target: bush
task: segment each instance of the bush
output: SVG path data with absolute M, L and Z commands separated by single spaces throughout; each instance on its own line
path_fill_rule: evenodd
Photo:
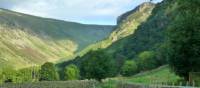
M 76 80 L 80 78 L 80 73 L 79 69 L 76 65 L 72 64 L 68 66 L 67 66 L 64 71 L 64 77 L 65 75 L 64 79 L 67 80 Z
M 144 71 L 153 69 L 157 67 L 156 64 L 157 64 L 156 61 L 155 52 L 151 51 L 145 51 L 141 53 L 138 55 L 137 63 L 140 71 Z
M 81 62 L 81 75 L 85 78 L 89 79 L 93 79 L 93 78 L 99 81 L 101 81 L 101 79 L 103 79 L 107 77 L 112 77 L 116 75 L 116 65 L 113 59 L 108 55 L 104 52 L 100 50 L 96 51 L 92 51 L 84 57 L 83 57 L 85 60 Z
M 121 70 L 121 74 L 124 76 L 129 76 L 134 75 L 137 71 L 138 68 L 136 63 L 134 62 L 136 61 L 130 60 L 128 61 L 126 61 L 122 67 Z

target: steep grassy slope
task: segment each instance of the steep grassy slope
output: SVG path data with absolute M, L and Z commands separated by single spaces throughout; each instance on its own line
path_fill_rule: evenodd
M 44 18 L 37 17 L 23 14 L 3 9 L 0 9 L 0 67 L 4 67 L 13 66 L 17 68 L 25 67 L 30 65 L 41 64 L 47 61 L 57 61 L 63 58 L 68 58 L 72 57 L 83 49 L 89 45 L 101 40 L 109 36 L 112 31 L 113 31 L 112 26 L 96 25 L 85 25 L 77 23 L 69 22 L 62 21 Z
M 132 34 L 134 34 L 134 33 L 138 27 L 139 26 L 144 22 L 146 21 L 149 16 L 150 16 L 152 11 L 155 6 L 155 4 L 147 2 L 139 6 L 135 8 L 135 9 L 128 12 L 118 17 L 117 22 L 118 20 L 117 24 L 118 23 L 114 30 L 109 37 L 102 41 L 100 41 L 97 43 L 91 45 L 82 51 L 79 55 L 81 56 L 88 52 L 88 51 L 92 49 L 93 50 L 95 50 L 101 48 L 106 48 L 116 41 L 128 36 Z
M 106 51 L 116 56 L 113 57 L 117 57 L 120 56 L 127 59 L 127 58 L 131 59 L 133 58 L 143 51 L 154 50 L 158 49 L 165 39 L 165 32 L 170 24 L 173 20 L 173 17 L 176 17 L 177 13 L 176 15 L 176 9 L 178 7 L 178 3 L 175 1 L 165 0 L 161 3 L 157 4 L 155 8 L 152 13 L 152 15 L 148 18 L 146 22 L 145 22 L 141 25 L 138 28 L 135 32 L 135 33 L 114 43 L 110 47 L 105 50 Z

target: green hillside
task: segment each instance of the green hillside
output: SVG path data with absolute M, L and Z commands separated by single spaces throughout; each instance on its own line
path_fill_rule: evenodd
M 58 61 L 62 59 L 69 59 L 89 45 L 97 42 L 108 37 L 113 30 L 113 26 L 101 25 L 86 25 L 72 22 L 68 22 L 57 20 L 37 17 L 19 13 L 3 9 L 0 9 L 0 67 L 12 67 L 19 68 L 28 66 L 41 64 L 47 61 L 51 61 L 53 62 Z
M 175 1 L 165 0 L 161 3 L 158 3 L 154 9 L 153 10 L 151 15 L 143 24 L 138 27 L 134 34 L 133 34 L 118 41 L 114 43 L 109 47 L 104 51 L 106 51 L 116 56 L 113 57 L 115 57 L 120 56 L 126 59 L 131 59 L 135 58 L 138 54 L 144 51 L 155 51 L 161 47 L 162 47 L 162 44 L 165 40 L 165 32 L 170 24 L 172 21 L 173 23 L 173 17 L 176 17 L 177 15 L 176 13 L 178 9 L 175 9 L 178 7 L 178 3 Z
M 64 67 L 70 63 L 74 62 L 77 63 L 81 62 L 82 60 L 87 53 L 92 50 L 98 50 L 100 48 L 106 48 L 119 40 L 132 34 L 134 34 L 134 33 L 138 27 L 139 26 L 144 22 L 146 21 L 149 16 L 150 16 L 152 11 L 155 6 L 155 4 L 147 2 L 142 4 L 133 10 L 129 11 L 130 12 L 125 13 L 118 17 L 118 23 L 114 30 L 109 37 L 103 40 L 89 46 L 76 55 L 78 57 L 73 60 L 69 62 L 67 61 L 59 63 L 59 67 Z M 83 58 L 79 58 L 79 56 L 82 56 Z
M 137 63 L 139 72 L 142 71 L 150 70 L 162 65 L 167 64 L 168 64 L 169 58 L 168 59 L 169 54 L 167 53 L 173 52 L 168 50 L 166 43 L 166 35 L 168 27 L 172 26 L 175 18 L 180 18 L 185 13 L 189 14 L 188 13 L 191 9 L 184 10 L 182 9 L 185 8 L 188 6 L 188 1 L 184 0 L 185 1 L 177 0 L 179 1 L 165 0 L 160 3 L 158 3 L 155 7 L 150 3 L 145 3 L 138 7 L 138 8 L 147 7 L 152 7 L 149 9 L 144 10 L 140 14 L 136 14 L 142 10 L 142 9 L 130 11 L 121 17 L 119 17 L 118 22 L 119 23 L 116 27 L 116 30 L 112 33 L 110 37 L 104 41 L 98 43 L 91 48 L 95 49 L 94 48 L 98 51 L 102 51 L 107 53 L 107 55 L 112 56 L 108 59 L 114 59 L 116 63 L 118 71 L 119 75 L 120 74 L 121 68 L 126 60 L 133 60 Z M 85 61 L 89 60 L 92 58 L 97 58 L 100 56 L 94 56 L 92 52 L 96 52 L 97 51 L 92 51 L 84 55 L 76 58 L 76 59 L 69 62 L 65 62 L 58 65 L 58 66 L 63 67 L 64 67 L 69 64 L 73 63 L 79 66 Z M 139 20 L 140 24 L 135 23 L 134 21 L 141 17 L 141 18 L 146 17 L 141 15 L 146 13 L 150 14 L 148 15 L 145 20 L 141 21 L 140 22 Z M 183 13 L 177 13 L 181 10 L 183 10 L 183 11 Z M 135 15 L 135 19 L 130 18 L 133 16 L 134 17 Z M 198 13 L 198 9 L 194 10 Z M 197 2 L 195 0 L 191 3 Z M 182 38 L 180 41 L 184 41 Z M 102 49 L 97 50 L 99 49 L 98 48 L 104 48 Z M 179 32 L 183 35 L 184 33 Z M 133 25 L 137 25 L 137 26 L 131 26 Z M 197 39 L 198 37 L 199 36 L 195 37 Z M 187 40 L 187 36 L 185 36 L 186 38 Z M 175 40 L 175 44 L 176 46 L 176 42 Z M 184 55 L 184 51 L 182 54 Z M 190 47 L 189 44 L 188 47 Z
M 110 36 L 102 41 L 100 41 L 96 43 L 91 45 L 85 49 L 79 54 L 77 54 L 81 56 L 83 55 L 92 49 L 92 50 L 96 50 L 100 48 L 106 48 L 115 42 L 123 38 L 135 33 L 135 32 L 138 27 L 139 26 L 144 22 L 146 21 L 149 16 L 150 16 L 152 11 L 155 6 L 155 4 L 148 2 L 146 2 L 144 3 L 132 10 L 126 13 L 125 13 L 118 17 L 117 21 L 118 21 L 114 31 L 112 32 Z

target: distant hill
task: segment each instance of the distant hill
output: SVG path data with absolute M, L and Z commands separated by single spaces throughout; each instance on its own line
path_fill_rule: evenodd
M 38 17 L 24 14 L 7 10 L 5 9 L 0 9 L 0 67 L 10 67 L 19 68 L 28 66 L 41 64 L 47 61 L 51 61 L 54 62 L 58 61 L 62 59 L 69 59 L 89 45 L 95 43 L 104 39 L 110 35 L 110 34 L 113 30 L 113 26 L 105 25 L 88 25 L 72 22 L 68 22 L 64 21 L 45 18 Z

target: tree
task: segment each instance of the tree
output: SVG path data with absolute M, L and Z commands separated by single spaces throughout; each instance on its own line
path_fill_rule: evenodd
M 121 74 L 125 76 L 129 76 L 133 75 L 137 72 L 137 68 L 138 68 L 136 63 L 134 62 L 136 61 L 130 60 L 129 60 L 125 62 L 121 69 Z
M 99 81 L 101 81 L 101 79 L 103 79 L 107 77 L 114 77 L 112 76 L 116 75 L 116 65 L 114 61 L 111 57 L 101 50 L 97 50 L 99 51 L 93 51 L 89 52 L 85 57 L 82 57 L 86 59 L 83 61 L 82 62 L 80 68 L 81 66 L 81 74 L 84 78 L 93 79 L 93 78 Z
M 64 71 L 64 77 L 65 75 L 64 79 L 67 80 L 76 80 L 80 78 L 80 73 L 79 69 L 76 65 L 72 64 L 68 66 L 67 66 Z
M 170 51 L 169 56 L 169 60 L 171 68 L 180 76 L 185 78 L 185 80 L 189 80 L 189 73 L 192 72 L 200 72 L 200 13 L 199 5 L 200 1 L 196 0 L 186 1 L 188 0 L 179 0 L 179 1 L 181 5 L 177 14 L 179 14 L 178 16 L 174 18 L 174 22 L 171 25 L 168 30 L 168 36 L 167 34 L 168 41 L 167 43 L 169 47 L 168 47 Z
M 138 55 L 137 63 L 138 63 L 139 70 L 142 71 L 150 70 L 154 68 L 156 68 L 157 63 L 156 62 L 155 52 L 151 51 L 145 51 L 141 53 Z
M 168 47 L 166 43 L 161 43 L 163 44 L 158 44 L 160 45 L 156 46 L 156 51 L 155 52 L 156 56 L 156 60 L 157 66 L 160 66 L 168 64 L 168 58 L 169 60 L 168 55 L 168 51 L 167 53 L 168 49 L 167 47 Z
M 59 79 L 58 73 L 57 72 L 53 63 L 47 62 L 41 66 L 40 75 L 40 81 L 54 81 Z

